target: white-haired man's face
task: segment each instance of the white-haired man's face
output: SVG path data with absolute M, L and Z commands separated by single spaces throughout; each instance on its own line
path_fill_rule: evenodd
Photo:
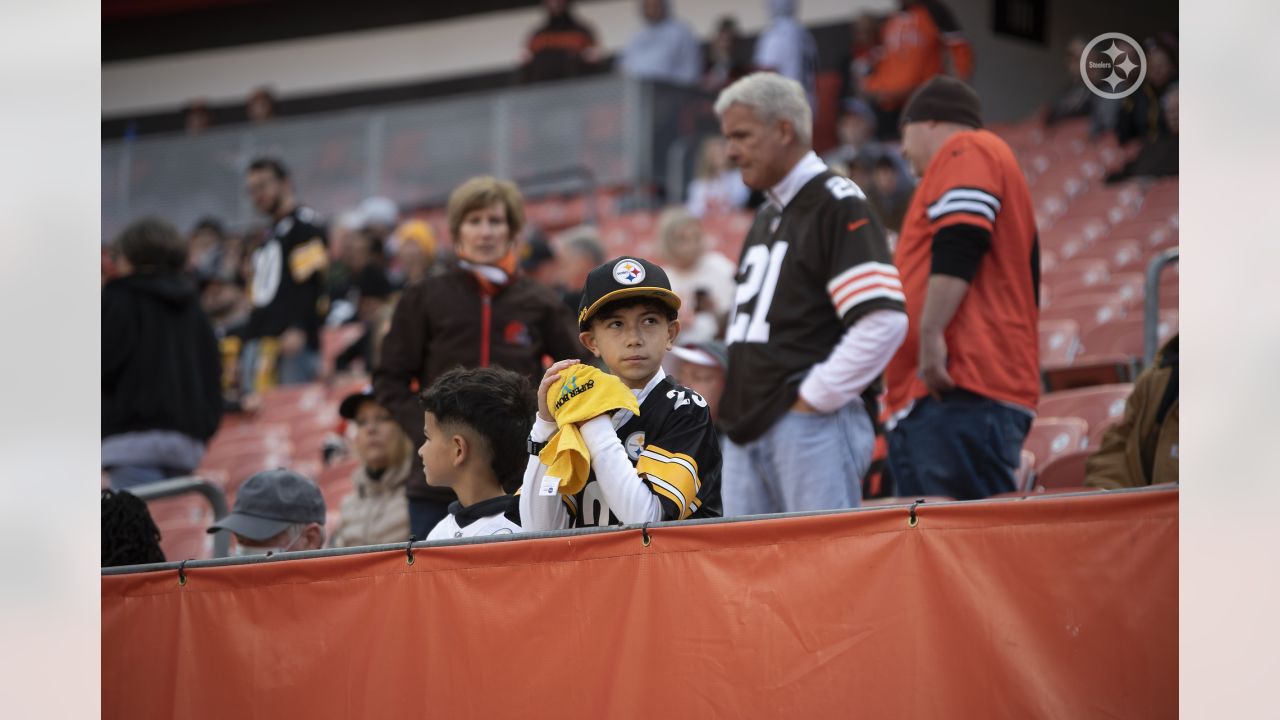
M 798 139 L 790 123 L 786 121 L 764 121 L 753 107 L 736 103 L 729 106 L 720 117 L 722 132 L 726 140 L 727 155 L 730 162 L 740 169 L 744 183 L 754 190 L 764 190 L 780 182 L 790 169 L 789 156 Z

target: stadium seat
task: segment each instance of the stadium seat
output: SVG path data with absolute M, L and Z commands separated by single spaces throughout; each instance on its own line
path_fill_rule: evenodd
M 1090 293 L 1068 297 L 1056 297 L 1053 306 L 1044 310 L 1041 314 L 1041 320 L 1058 320 L 1067 319 L 1074 320 L 1078 325 L 1080 334 L 1084 335 L 1100 325 L 1125 317 L 1126 306 L 1119 293 Z
M 211 454 L 202 459 L 196 474 L 202 475 L 217 470 L 223 471 L 229 480 L 233 481 L 237 487 L 240 481 L 259 470 L 288 465 L 294 457 L 293 444 L 282 446 L 250 448 L 239 454 Z
M 1059 256 L 1055 251 L 1041 248 L 1040 257 L 1042 274 L 1049 272 L 1055 269 L 1059 263 Z
M 293 406 L 304 407 L 313 406 L 324 400 L 325 394 L 324 384 L 318 383 L 306 383 L 293 386 L 281 386 L 272 388 L 262 394 L 262 411 L 270 410 L 274 407 L 289 407 Z M 263 419 L 259 415 L 259 420 Z
M 323 459 L 325 441 L 329 431 L 323 431 L 300 437 L 294 442 L 292 457 L 295 461 L 308 460 L 319 461 Z
M 1179 204 L 1179 177 L 1175 177 L 1156 180 L 1149 185 L 1143 200 L 1146 205 L 1168 206 L 1176 209 Z
M 1079 362 L 1086 362 L 1090 357 L 1120 355 L 1132 358 L 1142 358 L 1144 348 L 1144 319 L 1140 316 L 1125 318 L 1097 327 L 1081 338 L 1078 358 Z M 1157 328 L 1158 344 L 1162 345 L 1178 331 L 1176 311 L 1161 311 Z
M 1176 235 L 1175 229 L 1164 219 L 1158 220 L 1137 218 L 1121 223 L 1110 229 L 1108 237 L 1118 240 L 1132 239 L 1137 241 L 1142 245 L 1148 248 L 1167 242 L 1171 234 Z
M 328 388 L 328 400 L 333 403 L 339 403 L 349 395 L 356 392 L 360 391 L 366 387 L 371 385 L 371 378 L 366 375 L 361 375 L 357 376 L 353 375 L 335 379 L 334 384 Z
M 1053 227 L 1042 234 L 1041 241 L 1044 247 L 1062 252 L 1064 258 L 1070 257 L 1081 249 L 1090 245 L 1109 231 L 1110 224 L 1105 217 L 1077 215 L 1071 212 L 1069 215 L 1056 222 Z
M 1073 199 L 1085 191 L 1088 186 L 1088 182 L 1077 166 L 1064 165 L 1059 167 L 1053 167 L 1036 179 L 1036 186 L 1043 191 L 1056 192 L 1061 192 L 1069 198 Z
M 255 440 L 263 437 L 274 436 L 287 436 L 288 428 L 284 424 L 263 423 L 248 415 L 234 415 L 239 419 L 233 424 L 228 424 L 226 415 L 217 432 L 210 441 L 210 450 L 213 446 L 223 443 L 232 443 L 244 440 Z
M 1145 279 L 1141 273 L 1117 273 L 1109 276 L 1109 279 L 1101 283 L 1091 285 L 1082 279 L 1060 281 L 1053 286 L 1054 297 L 1066 299 L 1089 293 L 1116 293 L 1129 310 L 1141 308 L 1144 293 Z
M 212 522 L 213 514 L 212 507 L 205 497 L 192 493 L 171 497 L 151 500 L 146 503 L 148 511 L 157 526 L 163 527 L 173 524 L 180 524 L 205 521 Z
M 1099 285 L 1109 280 L 1110 276 L 1109 264 L 1104 260 L 1086 258 L 1084 259 L 1065 259 L 1050 272 L 1045 273 L 1042 278 L 1045 284 L 1054 285 L 1065 282 L 1079 281 L 1088 286 Z
M 1021 452 L 1020 457 L 1020 464 L 1018 469 L 1015 474 L 1015 486 L 1017 491 L 1025 491 L 1030 490 L 1034 479 L 1034 470 L 1036 463 L 1036 457 L 1034 453 L 1024 448 Z
M 366 329 L 362 323 L 350 323 L 335 327 L 326 327 L 322 329 L 320 337 L 322 365 L 321 372 L 321 377 L 328 377 L 333 374 L 335 361 L 340 354 L 362 337 Z
M 586 217 L 586 200 L 580 195 L 566 198 L 546 198 L 526 203 L 526 213 L 529 223 L 537 226 L 550 233 L 558 232 L 582 224 Z
M 277 406 L 263 409 L 259 417 L 264 422 L 282 423 L 292 426 L 299 424 L 305 424 L 309 427 L 321 422 L 335 423 L 338 416 L 337 404 L 331 402 L 324 398 L 314 405 L 306 406 Z
M 1037 411 L 1038 416 L 1049 417 L 1076 417 L 1084 420 L 1088 425 L 1089 448 L 1096 447 L 1104 431 L 1123 417 L 1125 402 L 1132 391 L 1133 386 L 1128 382 L 1055 392 L 1042 396 Z
M 657 248 L 656 239 L 656 213 L 643 211 L 624 214 L 601 222 L 599 232 L 606 250 L 606 255 L 613 256 L 625 254 L 653 255 Z
M 1057 416 L 1038 416 L 1033 422 L 1024 443 L 1024 449 L 1034 455 L 1036 472 L 1059 456 L 1081 449 L 1087 440 L 1089 428 L 1087 421 L 1077 417 Z
M 702 222 L 708 249 L 717 251 L 736 262 L 740 256 L 743 243 L 755 216 L 749 211 L 736 211 L 728 213 L 715 213 L 704 216 Z
M 213 557 L 213 536 L 206 531 L 212 522 L 201 519 L 167 524 L 161 531 L 161 548 L 167 561 L 175 562 L 187 559 L 207 559 Z
M 1083 250 L 1074 257 L 1078 262 L 1087 259 L 1099 259 L 1107 263 L 1109 273 L 1114 274 L 1145 268 L 1146 249 L 1137 239 L 1117 239 L 1109 236 L 1101 239 L 1095 244 Z
M 1105 218 L 1110 224 L 1115 225 L 1132 217 L 1140 204 L 1141 194 L 1134 186 L 1124 186 L 1117 188 L 1106 188 L 1092 189 L 1071 202 L 1070 211 L 1071 215 L 1084 215 Z M 1103 170 L 1101 163 L 1096 163 L 1097 170 Z
M 1079 327 L 1077 322 L 1068 318 L 1059 320 L 1041 320 L 1039 324 L 1039 343 L 1040 363 L 1041 367 L 1049 367 L 1070 364 L 1076 353 L 1079 340 Z
M 1080 489 L 1085 489 L 1085 468 L 1088 458 L 1094 454 L 1094 450 L 1086 449 L 1063 454 L 1041 467 L 1037 472 L 1035 483 L 1037 487 L 1045 490 Z
M 1044 191 L 1043 195 L 1034 197 L 1037 216 L 1042 218 L 1046 221 L 1037 224 L 1043 230 L 1047 230 L 1062 217 L 1066 215 L 1068 208 L 1068 200 L 1062 193 L 1054 191 Z

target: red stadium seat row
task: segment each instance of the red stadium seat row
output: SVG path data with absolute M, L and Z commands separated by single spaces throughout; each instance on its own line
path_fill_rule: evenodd
M 1123 418 L 1125 403 L 1132 390 L 1132 384 L 1114 384 L 1046 394 L 1041 400 L 1037 414 L 1024 444 L 1023 461 L 1018 473 L 1019 483 L 1018 492 L 1005 495 L 1017 495 L 1031 490 L 1050 491 L 1083 487 L 1085 480 L 1085 462 L 1099 448 L 1104 432 Z M 1032 467 L 1027 469 L 1028 460 Z

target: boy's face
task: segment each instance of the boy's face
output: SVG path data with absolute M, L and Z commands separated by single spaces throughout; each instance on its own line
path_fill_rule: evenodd
M 657 371 L 667 351 L 671 349 L 679 331 L 679 321 L 669 321 L 663 307 L 656 302 L 647 302 L 616 310 L 607 310 L 591 319 L 589 330 L 580 335 L 583 344 L 596 356 L 602 358 L 612 373 L 621 379 L 630 389 L 642 389 Z
M 452 487 L 455 478 L 455 471 L 458 467 L 457 446 L 452 434 L 442 429 L 433 413 L 426 411 L 424 421 L 424 442 L 418 452 L 423 462 L 427 482 L 434 486 Z

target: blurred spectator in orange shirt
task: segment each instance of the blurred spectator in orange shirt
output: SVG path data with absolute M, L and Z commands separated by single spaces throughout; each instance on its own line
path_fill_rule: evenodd
M 973 48 L 962 35 L 950 8 L 936 0 L 901 0 L 901 10 L 886 19 L 882 33 L 882 43 L 873 66 L 860 91 L 876 108 L 878 116 L 878 136 L 882 139 L 897 139 L 899 131 L 898 117 L 904 104 L 912 92 L 934 76 L 947 71 L 946 58 L 950 59 L 950 73 L 968 82 L 973 74 Z

